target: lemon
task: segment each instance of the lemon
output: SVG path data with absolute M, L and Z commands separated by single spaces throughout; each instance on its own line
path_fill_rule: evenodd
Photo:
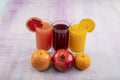
M 85 18 L 81 20 L 79 24 L 79 26 L 81 30 L 86 30 L 88 32 L 92 32 L 93 31 L 95 27 L 95 23 L 92 19 L 88 18 Z

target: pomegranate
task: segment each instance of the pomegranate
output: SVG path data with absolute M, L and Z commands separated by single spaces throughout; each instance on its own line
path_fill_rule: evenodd
M 61 72 L 65 72 L 71 69 L 74 63 L 74 55 L 73 57 L 72 53 L 67 50 L 63 49 L 60 49 L 56 51 L 52 58 L 53 62 L 53 65 L 55 69 Z

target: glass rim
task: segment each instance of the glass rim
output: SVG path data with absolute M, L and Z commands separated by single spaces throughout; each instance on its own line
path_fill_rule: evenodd
M 59 23 L 63 23 L 68 25 L 66 26 L 70 26 L 70 23 L 68 21 L 64 20 L 55 20 L 52 24 L 53 26 Z
M 65 20 L 55 20 L 52 24 L 54 30 L 58 32 L 61 31 L 65 32 L 69 29 L 70 25 L 70 23 Z M 63 30 L 58 30 L 60 29 L 55 28 L 55 25 L 60 24 L 58 23 L 64 24 L 68 26 L 67 28 Z
M 45 31 L 53 28 L 52 25 L 52 21 L 51 21 L 48 19 L 42 19 L 43 23 L 46 22 L 48 22 L 51 26 L 47 28 L 42 28 L 36 27 L 36 30 L 41 31 Z

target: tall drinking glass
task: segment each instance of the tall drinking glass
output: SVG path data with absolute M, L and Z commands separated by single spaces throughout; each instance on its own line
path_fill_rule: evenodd
M 80 52 L 84 51 L 86 41 L 87 31 L 85 30 L 80 30 L 79 25 L 80 24 L 74 24 L 70 27 L 69 31 L 70 29 L 70 33 L 69 44 L 69 49 L 70 47 L 71 51 L 76 52 Z
M 43 21 L 43 26 L 41 27 L 36 27 L 36 47 L 39 49 L 49 50 L 51 48 L 52 42 L 52 34 L 53 30 L 52 25 L 50 22 L 45 21 L 44 23 Z
M 53 46 L 54 50 L 63 49 L 67 49 L 68 48 L 69 34 L 69 26 L 70 26 L 68 22 L 64 21 L 55 21 L 53 24 Z

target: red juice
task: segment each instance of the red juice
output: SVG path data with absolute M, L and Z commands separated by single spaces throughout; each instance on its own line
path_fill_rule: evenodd
M 64 23 L 65 24 L 62 23 L 57 24 L 53 25 L 53 29 L 54 27 L 53 32 L 53 46 L 54 50 L 63 49 L 67 49 L 68 48 L 69 34 L 69 28 L 68 30 L 69 27 L 70 26 Z

